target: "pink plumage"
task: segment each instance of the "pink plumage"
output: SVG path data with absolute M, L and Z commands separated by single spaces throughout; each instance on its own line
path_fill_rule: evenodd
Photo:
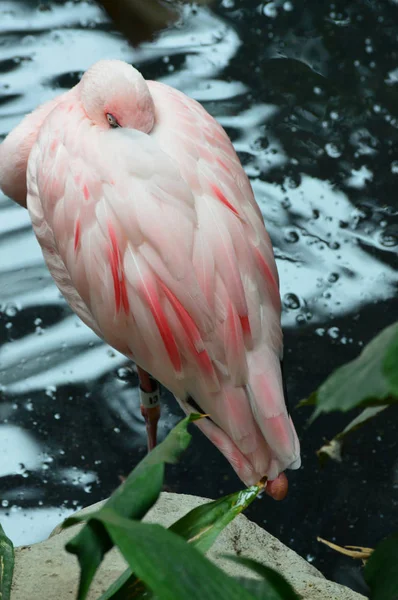
M 248 179 L 225 131 L 198 103 L 164 84 L 145 80 L 134 68 L 120 61 L 104 60 L 90 68 L 77 86 L 28 115 L 0 146 L 0 185 L 6 194 L 29 209 L 35 232 L 54 280 L 73 310 L 100 336 L 171 390 L 186 413 L 192 411 L 190 396 L 211 419 L 199 421 L 199 427 L 221 450 L 244 482 L 251 485 L 266 474 L 272 481 L 287 468 L 300 467 L 299 441 L 285 405 L 280 367 L 282 343 L 278 276 L 271 245 Z

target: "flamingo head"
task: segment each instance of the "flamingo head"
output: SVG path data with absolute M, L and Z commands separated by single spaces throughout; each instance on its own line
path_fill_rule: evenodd
M 98 126 L 104 129 L 119 127 L 135 129 L 148 134 L 154 126 L 155 116 L 154 103 L 145 80 L 137 70 L 130 65 L 118 60 L 101 60 L 96 63 L 85 72 L 78 86 L 83 107 L 88 117 Z

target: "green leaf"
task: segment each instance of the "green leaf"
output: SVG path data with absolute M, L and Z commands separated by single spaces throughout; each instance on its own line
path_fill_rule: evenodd
M 311 419 L 313 421 L 321 412 L 342 411 L 347 411 L 357 407 L 398 404 L 398 321 L 382 331 L 364 348 L 359 357 L 336 370 L 326 380 L 310 397 L 307 402 L 316 402 L 316 408 Z
M 129 567 L 101 596 L 98 600 L 123 600 L 144 597 L 147 599 L 153 598 L 153 594 L 147 588 L 141 580 L 133 574 Z
M 172 525 L 169 529 L 190 543 L 201 552 L 204 553 L 208 551 L 222 530 L 255 499 L 265 487 L 261 484 L 227 496 L 218 500 L 204 504 L 192 510 Z M 138 585 L 139 579 L 128 568 L 109 589 L 98 600 L 107 600 L 128 597 L 129 590 Z
M 370 600 L 398 600 L 398 532 L 385 539 L 379 544 L 371 555 L 366 564 L 364 571 L 364 577 L 371 591 Z
M 114 543 L 119 549 L 130 567 L 155 595 L 164 600 L 220 600 L 224 598 L 230 600 L 255 600 L 255 596 L 246 591 L 241 585 L 224 573 L 197 550 L 174 533 L 158 525 L 137 522 L 124 519 L 116 515 L 111 511 L 104 511 L 100 516 L 102 522 L 106 527 Z M 139 598 L 144 596 L 134 594 L 132 598 Z
M 398 331 L 397 331 L 387 351 L 385 358 L 383 362 L 383 370 L 384 374 L 389 381 L 391 388 L 392 394 L 398 397 Z
M 344 430 L 339 433 L 331 440 L 322 446 L 317 452 L 317 454 L 322 467 L 328 459 L 331 459 L 341 463 L 342 457 L 342 453 L 343 443 L 347 435 L 348 435 L 362 426 L 369 420 L 373 418 L 389 407 L 385 405 L 384 406 L 370 407 L 365 409 L 354 419 L 346 426 Z
M 81 574 L 78 595 L 78 600 L 85 600 L 93 578 L 106 553 L 112 548 L 113 543 L 106 530 L 98 518 L 103 512 L 111 510 L 123 517 L 130 519 L 142 519 L 157 500 L 160 494 L 163 482 L 165 463 L 175 463 L 189 444 L 191 437 L 187 430 L 188 424 L 202 417 L 198 415 L 191 415 L 179 423 L 170 433 L 165 440 L 143 459 L 132 472 L 123 484 L 118 488 L 101 509 L 78 517 L 73 517 L 66 520 L 63 525 L 64 528 L 72 525 L 82 520 L 88 521 L 84 528 L 66 545 L 66 550 L 71 553 L 77 555 L 81 569 Z
M 242 491 L 226 496 L 220 499 L 200 506 L 192 510 L 187 514 L 172 525 L 169 529 L 193 544 L 198 550 L 204 553 L 209 550 L 222 530 L 253 501 L 264 488 L 262 485 L 255 485 Z
M 11 589 L 14 567 L 14 548 L 11 540 L 6 535 L 0 524 L 0 600 L 10 600 L 11 596 Z
M 247 578 L 239 578 L 239 581 L 252 593 L 256 594 L 256 599 L 267 600 L 300 600 L 292 586 L 276 571 L 271 568 L 266 566 L 251 559 L 243 557 L 231 555 L 224 555 L 224 558 L 228 559 L 249 569 L 261 577 L 261 580 L 251 580 Z

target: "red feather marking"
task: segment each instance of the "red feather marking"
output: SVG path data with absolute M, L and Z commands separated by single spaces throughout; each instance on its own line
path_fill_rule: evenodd
M 245 316 L 240 316 L 240 321 L 242 328 L 243 333 L 245 336 L 247 335 L 251 337 L 251 331 L 249 319 L 247 315 Z
M 148 302 L 151 311 L 171 361 L 176 372 L 181 372 L 182 368 L 181 358 L 178 349 L 176 342 L 166 316 L 162 308 L 156 288 L 151 282 L 147 281 L 142 287 L 142 290 Z
M 217 157 L 216 160 L 223 169 L 229 173 L 230 171 L 226 164 L 221 159 Z
M 214 370 L 212 362 L 208 353 L 205 349 L 198 351 L 197 348 L 198 344 L 203 345 L 203 341 L 200 333 L 194 321 L 187 311 L 177 298 L 164 283 L 160 281 L 161 287 L 177 315 L 188 337 L 191 344 L 191 349 L 195 356 L 202 370 L 208 374 L 213 374 Z
M 125 313 L 128 314 L 130 310 L 129 302 L 127 293 L 125 277 L 123 270 L 122 273 L 122 279 L 120 283 L 121 297 L 121 299 L 123 307 Z
M 226 320 L 224 324 L 224 339 L 226 350 L 227 366 L 234 386 L 244 385 L 247 380 L 247 363 L 244 338 L 240 319 L 233 304 L 230 301 L 228 308 L 228 312 Z
M 88 201 L 90 197 L 90 194 L 86 183 L 83 187 L 83 192 L 85 200 Z
M 196 325 L 193 320 L 189 314 L 180 302 L 176 297 L 164 283 L 160 281 L 161 288 L 170 302 L 177 315 L 178 316 L 185 331 L 193 344 L 196 346 L 197 343 L 202 343 L 202 339 L 199 331 Z
M 80 219 L 76 219 L 75 224 L 74 243 L 74 251 L 76 252 L 77 249 L 80 242 L 81 232 L 81 226 Z
M 214 184 L 211 184 L 211 186 L 212 190 L 219 200 L 233 212 L 236 216 L 240 217 L 239 213 L 238 212 L 234 207 L 227 199 L 220 189 Z
M 118 313 L 120 310 L 121 301 L 121 297 L 120 284 L 118 274 L 118 267 L 117 258 L 113 252 L 111 248 L 108 248 L 108 256 L 111 268 L 111 271 L 113 279 L 114 290 L 116 310 Z
M 215 375 L 215 373 L 212 361 L 207 351 L 205 350 L 204 350 L 198 353 L 197 354 L 197 359 L 202 371 L 208 374 L 216 376 Z
M 119 249 L 118 247 L 116 234 L 112 224 L 108 221 L 108 230 L 111 242 L 112 250 L 115 255 L 119 258 Z
M 54 139 L 51 144 L 50 147 L 51 152 L 54 153 L 58 146 L 58 140 Z
M 258 248 L 253 247 L 254 252 L 257 263 L 261 273 L 266 281 L 269 285 L 271 296 L 272 302 L 277 310 L 280 310 L 280 298 L 279 289 L 274 276 L 269 267 L 266 261 Z
M 129 314 L 129 302 L 127 293 L 125 275 L 122 267 L 120 251 L 117 242 L 116 234 L 111 223 L 108 223 L 108 228 L 111 244 L 111 245 L 108 249 L 108 255 L 113 279 L 115 300 L 117 314 L 120 311 L 122 305 L 125 314 Z

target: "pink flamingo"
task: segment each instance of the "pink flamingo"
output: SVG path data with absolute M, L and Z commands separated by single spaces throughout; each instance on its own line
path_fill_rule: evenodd
M 193 412 L 197 404 L 208 416 L 197 425 L 229 461 L 242 481 L 249 485 L 268 475 L 267 493 L 278 500 L 287 494 L 287 480 L 283 470 L 300 467 L 299 442 L 285 403 L 280 362 L 282 357 L 279 282 L 271 243 L 247 177 L 224 129 L 195 101 L 165 84 L 146 80 L 132 66 L 117 60 L 102 60 L 91 67 L 74 88 L 35 110 L 14 129 L 0 146 L 0 186 L 7 195 L 29 210 L 33 227 L 49 269 L 60 291 L 80 318 L 110 345 L 137 363 L 142 392 L 142 410 L 147 422 L 150 448 L 155 442 L 158 397 L 148 373 L 170 390 L 186 413 Z

